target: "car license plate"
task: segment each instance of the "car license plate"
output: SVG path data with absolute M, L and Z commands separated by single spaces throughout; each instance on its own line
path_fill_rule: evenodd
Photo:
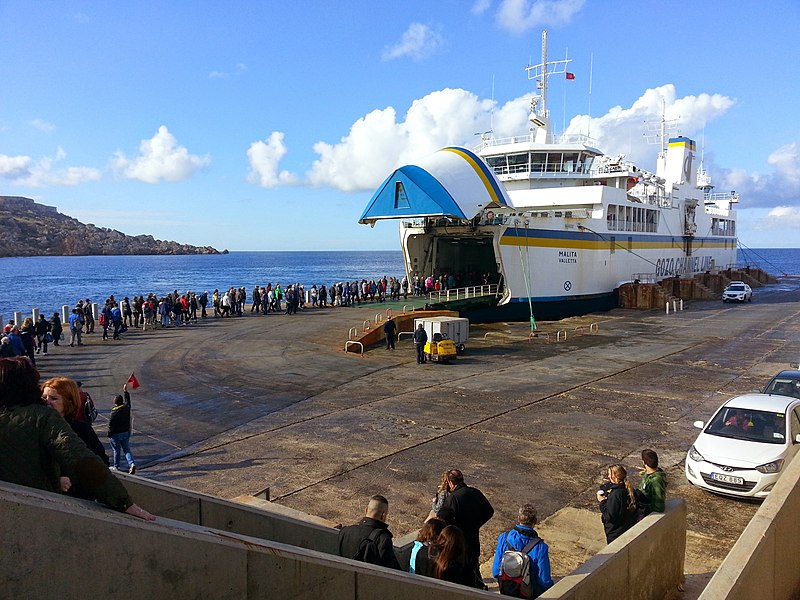
M 740 477 L 717 473 L 712 472 L 710 476 L 714 480 L 725 483 L 741 485 L 745 484 L 744 483 L 744 479 Z

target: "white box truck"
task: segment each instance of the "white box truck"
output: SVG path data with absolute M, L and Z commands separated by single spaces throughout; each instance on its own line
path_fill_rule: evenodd
M 458 317 L 439 316 L 437 317 L 427 317 L 414 319 L 414 331 L 421 322 L 427 334 L 429 341 L 434 339 L 434 334 L 441 334 L 447 338 L 453 340 L 459 353 L 463 352 L 469 336 L 469 319 Z

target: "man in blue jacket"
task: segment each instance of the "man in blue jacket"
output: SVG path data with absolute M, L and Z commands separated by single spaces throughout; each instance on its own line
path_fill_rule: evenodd
M 538 521 L 536 508 L 531 504 L 525 504 L 519 508 L 517 523 L 512 530 L 499 534 L 492 570 L 494 578 L 500 578 L 504 552 L 509 550 L 522 552 L 525 548 L 529 548 L 527 555 L 530 561 L 531 598 L 535 598 L 553 585 L 551 574 L 548 545 L 540 539 L 534 528 Z M 503 582 L 501 581 L 501 593 L 503 593 Z

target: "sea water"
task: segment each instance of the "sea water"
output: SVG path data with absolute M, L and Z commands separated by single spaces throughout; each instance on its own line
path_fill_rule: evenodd
M 0 259 L 0 275 L 4 284 L 0 288 L 0 313 L 7 321 L 15 311 L 22 311 L 24 316 L 29 316 L 32 308 L 39 308 L 47 318 L 64 305 L 72 307 L 82 298 L 101 304 L 112 294 L 118 299 L 153 293 L 162 296 L 175 290 L 213 293 L 216 288 L 223 292 L 232 287 L 246 287 L 249 297 L 254 285 L 279 284 L 284 288 L 289 284 L 299 283 L 309 288 L 312 284 L 329 286 L 334 283 L 405 275 L 401 251 L 309 251 L 305 252 L 235 252 L 217 255 L 34 257 Z
M 305 252 L 235 252 L 225 255 L 159 256 L 99 256 L 0 258 L 0 315 L 7 320 L 17 311 L 29 316 L 32 308 L 38 308 L 47 317 L 64 305 L 74 306 L 78 299 L 88 299 L 100 304 L 112 294 L 118 299 L 154 293 L 160 296 L 175 290 L 202 292 L 245 286 L 249 294 L 255 285 L 300 283 L 308 288 L 313 284 L 329 286 L 340 281 L 400 277 L 405 273 L 401 251 L 309 251 Z M 775 275 L 800 275 L 800 249 L 739 249 L 739 262 L 758 266 Z

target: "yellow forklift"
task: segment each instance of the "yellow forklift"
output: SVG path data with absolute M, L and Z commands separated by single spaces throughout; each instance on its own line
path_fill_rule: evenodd
M 448 363 L 452 360 L 455 360 L 457 356 L 457 347 L 454 341 L 448 338 L 445 334 L 439 333 L 435 333 L 430 341 L 426 342 L 424 349 L 425 356 L 427 361 Z

